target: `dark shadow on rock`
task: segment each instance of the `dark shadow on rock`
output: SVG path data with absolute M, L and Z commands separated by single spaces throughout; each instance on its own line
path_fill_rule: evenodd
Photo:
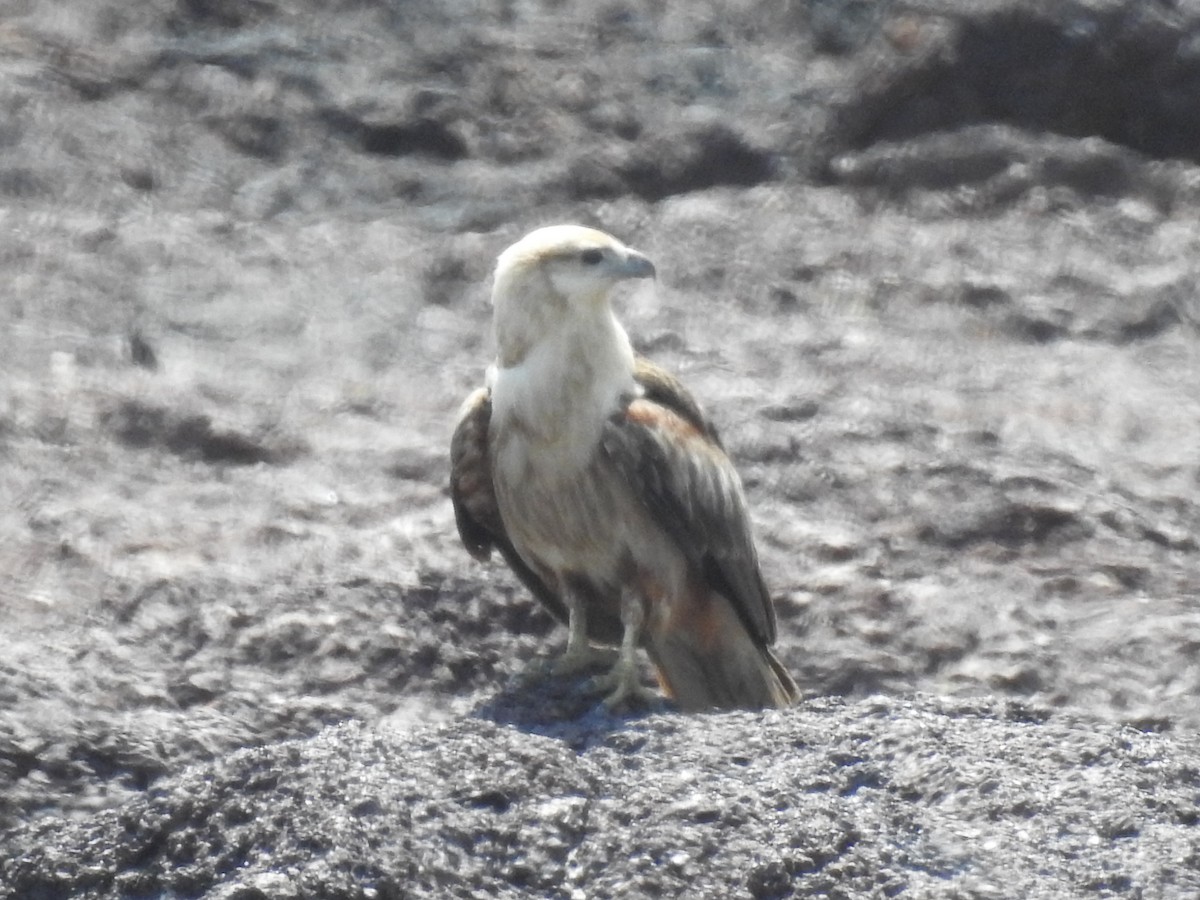
M 544 676 L 535 678 L 516 677 L 470 712 L 471 717 L 515 728 L 524 732 L 560 740 L 576 751 L 582 751 L 603 740 L 612 733 L 624 730 L 632 723 L 652 715 L 673 710 L 672 704 L 664 699 L 625 710 L 611 711 L 603 704 L 603 693 L 598 692 L 588 683 L 595 673 L 586 673 L 573 677 Z
M 208 416 L 180 414 L 163 407 L 125 399 L 103 415 L 102 420 L 106 429 L 125 445 L 137 448 L 160 447 L 185 458 L 198 458 L 205 462 L 250 465 L 258 463 L 286 464 L 304 452 L 302 446 L 296 442 L 269 443 L 235 431 L 214 428 Z
M 395 111 L 326 109 L 320 113 L 320 118 L 333 134 L 349 140 L 366 154 L 387 157 L 418 155 L 446 161 L 457 161 L 469 156 L 469 148 L 461 136 L 450 126 L 434 118 Z
M 269 115 L 244 113 L 232 115 L 207 116 L 206 123 L 232 148 L 251 157 L 270 162 L 280 162 L 286 155 L 289 143 L 288 127 L 280 118 Z
M 653 203 L 670 196 L 721 186 L 751 186 L 774 180 L 778 175 L 777 159 L 772 151 L 755 145 L 736 129 L 723 122 L 707 122 L 687 125 L 676 131 L 645 139 L 630 147 L 622 147 L 607 154 L 589 150 L 575 159 L 567 171 L 565 189 L 575 199 L 609 198 L 631 194 Z
M 1200 91 L 1200 60 L 1194 51 L 1194 25 L 1181 13 L 1154 4 L 1122 5 L 1101 9 L 1079 3 L 1018 5 L 986 12 L 947 16 L 943 29 L 924 51 L 866 64 L 861 89 L 836 112 L 831 158 L 841 152 L 984 123 L 1005 123 L 1031 131 L 1077 137 L 1096 136 L 1154 159 L 1200 159 L 1200 105 L 1184 100 Z M 936 32 L 931 19 L 926 30 Z

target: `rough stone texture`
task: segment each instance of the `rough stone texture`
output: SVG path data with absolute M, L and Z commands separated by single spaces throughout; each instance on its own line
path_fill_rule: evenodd
M 662 715 L 633 720 L 593 716 L 543 736 L 473 717 L 403 735 L 359 724 L 339 726 L 314 738 L 238 752 L 213 765 L 170 778 L 126 806 L 69 826 L 48 822 L 20 836 L 31 847 L 5 872 L 17 896 L 199 896 L 252 898 L 401 896 L 938 897 L 1194 896 L 1200 889 L 1200 843 L 1197 839 L 1200 740 L 1117 729 L 999 701 L 945 701 L 925 696 L 913 700 L 817 701 L 786 714 Z
M 0 896 L 258 896 L 550 895 L 1146 897 L 1196 897 L 1200 697 L 1200 304 L 1196 299 L 1200 235 L 1200 4 L 1133 0 L 697 2 L 257 2 L 16 0 L 0 31 Z M 786 715 L 611 719 L 583 684 L 549 685 L 516 677 L 563 637 L 501 568 L 476 565 L 457 544 L 445 486 L 452 415 L 490 357 L 486 279 L 494 254 L 532 227 L 568 219 L 605 227 L 656 259 L 660 282 L 617 301 L 638 348 L 679 373 L 712 412 L 744 477 L 781 626 L 779 651 L 807 698 Z

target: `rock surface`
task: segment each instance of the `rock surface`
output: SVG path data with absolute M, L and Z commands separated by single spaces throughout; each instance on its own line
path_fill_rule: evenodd
M 1200 7 L 1196 3 L 824 0 L 789 3 L 372 3 L 20 0 L 0 25 L 0 310 L 0 896 L 496 896 L 1195 897 L 1200 890 L 1200 544 L 1200 301 Z M 680 374 L 713 415 L 743 475 L 780 621 L 779 652 L 807 701 L 782 715 L 606 717 L 583 684 L 528 683 L 517 675 L 564 638 L 500 566 L 478 566 L 458 545 L 445 486 L 452 415 L 490 357 L 487 277 L 494 254 L 534 226 L 573 219 L 608 229 L 656 260 L 660 282 L 616 304 L 639 349 Z
M 472 717 L 404 735 L 359 724 L 338 726 L 317 737 L 234 753 L 211 767 L 194 768 L 119 809 L 70 826 L 47 822 L 27 836 L 37 845 L 9 869 L 17 896 L 133 896 L 296 897 L 507 896 L 704 897 L 873 896 L 1058 898 L 1077 895 L 1194 896 L 1200 889 L 1196 760 L 1200 740 L 1094 727 L 1092 722 L 1038 712 L 1011 702 L 939 700 L 925 696 L 913 700 L 817 701 L 787 713 L 612 719 L 597 715 L 558 727 L 550 737 Z

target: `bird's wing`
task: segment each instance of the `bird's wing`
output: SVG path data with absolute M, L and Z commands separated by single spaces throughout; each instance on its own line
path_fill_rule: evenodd
M 450 479 L 451 495 L 459 534 L 469 553 L 478 560 L 488 560 L 493 549 L 499 550 L 502 556 L 521 581 L 550 612 L 562 622 L 567 622 L 568 614 L 564 600 L 519 556 L 508 537 L 502 521 L 493 483 L 488 446 L 488 434 L 492 408 L 490 390 L 484 386 L 473 392 L 464 403 L 451 442 L 451 468 Z
M 775 611 L 761 575 L 740 479 L 694 401 L 673 382 L 660 380 L 607 421 L 601 449 L 657 523 L 669 533 L 711 586 L 728 599 L 752 637 L 763 646 L 774 643 L 776 632 Z
M 567 609 L 562 597 L 519 556 L 508 537 L 500 514 L 493 481 L 488 448 L 488 438 L 491 415 L 491 394 L 486 386 L 475 390 L 464 403 L 451 442 L 451 495 L 460 538 L 470 554 L 478 560 L 489 560 L 493 549 L 497 550 L 522 582 L 551 613 L 562 622 L 568 621 Z M 725 457 L 715 428 L 706 418 L 692 396 L 674 376 L 642 357 L 637 357 L 634 375 L 642 390 L 643 401 L 652 403 L 702 437 L 724 463 L 733 480 L 734 498 L 741 505 L 740 485 L 730 463 Z M 761 639 L 773 641 L 775 632 L 773 608 L 757 573 L 757 564 L 744 510 L 740 514 L 750 567 L 756 578 L 757 591 L 732 593 L 736 589 L 725 585 L 737 582 L 718 574 L 719 585 L 740 610 L 743 606 L 760 608 L 760 613 L 750 617 L 749 622 L 761 621 L 763 625 L 751 627 L 751 633 Z M 704 562 L 707 576 L 717 557 L 712 555 L 712 561 Z M 632 429 L 627 439 L 631 445 L 639 442 Z M 680 534 L 670 529 L 682 542 L 691 534 Z M 653 435 L 648 431 L 643 440 Z
M 708 436 L 718 447 L 722 446 L 716 427 L 705 415 L 691 394 L 674 375 L 645 358 L 640 356 L 635 359 L 634 377 L 643 390 L 642 396 L 671 410 Z
M 451 462 L 450 485 L 457 526 L 462 541 L 473 557 L 482 561 L 489 558 L 497 535 L 503 535 L 488 459 L 488 431 L 491 415 L 490 391 L 485 387 L 474 391 L 463 404 L 451 442 Z
M 462 406 L 451 444 L 451 492 L 458 531 L 469 553 L 481 562 L 489 559 L 493 548 L 503 551 L 508 542 L 497 502 L 490 464 L 488 438 L 491 415 L 490 388 L 482 387 L 472 392 Z M 644 358 L 637 357 L 634 376 L 647 397 L 671 409 L 720 444 L 715 428 L 708 422 L 693 397 L 673 375 Z

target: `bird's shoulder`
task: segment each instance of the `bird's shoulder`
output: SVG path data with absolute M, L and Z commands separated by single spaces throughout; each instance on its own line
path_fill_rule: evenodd
M 634 377 L 641 390 L 640 397 L 676 417 L 720 448 L 721 443 L 718 431 L 694 397 L 676 376 L 647 359 L 639 356 L 635 360 Z M 640 408 L 644 414 L 653 414 L 655 410 L 643 404 Z M 631 404 L 626 406 L 624 411 L 628 412 L 633 400 L 639 398 L 631 398 Z

